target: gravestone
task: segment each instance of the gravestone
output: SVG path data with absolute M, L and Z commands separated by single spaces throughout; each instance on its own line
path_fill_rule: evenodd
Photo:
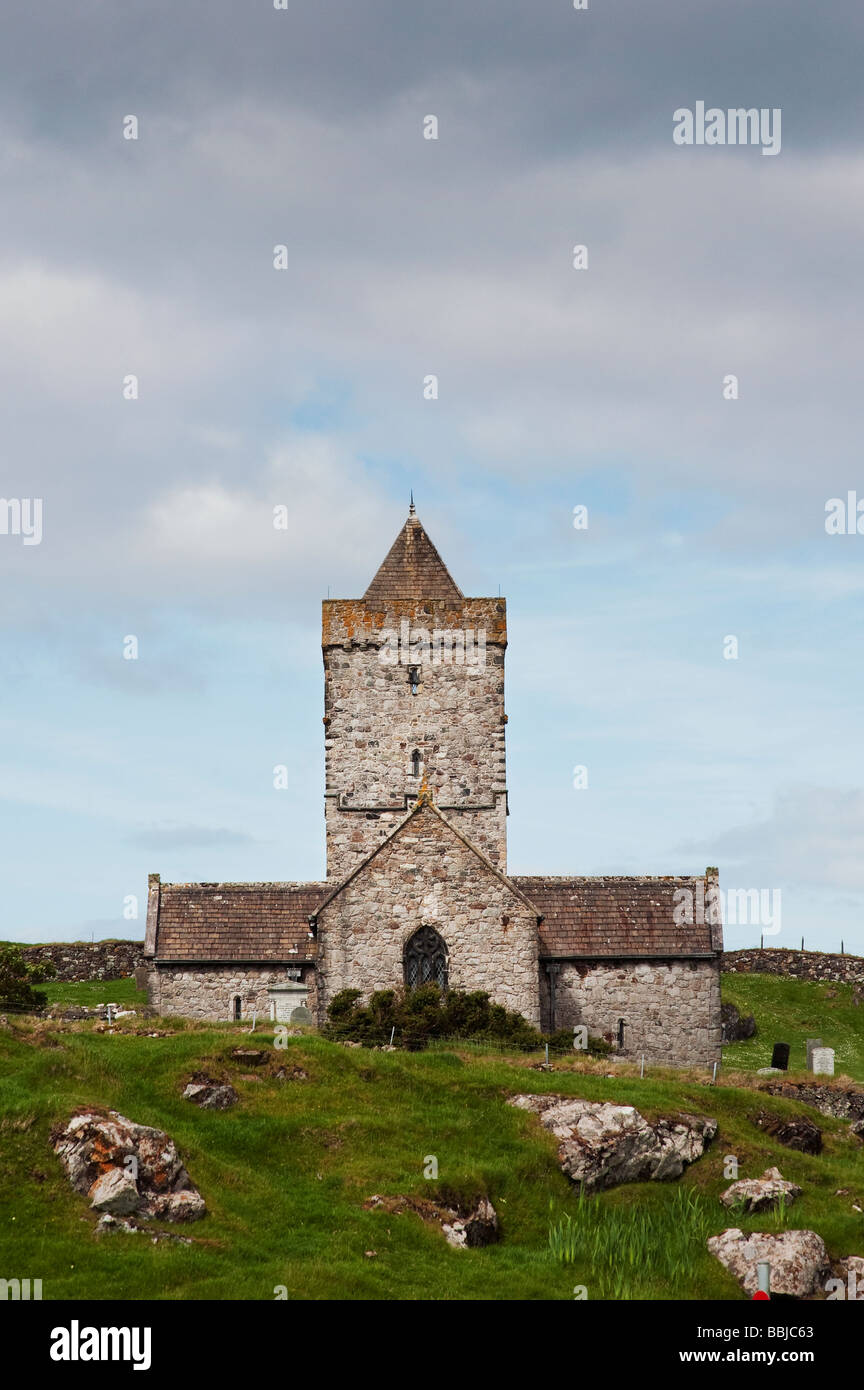
M 812 1069 L 814 1074 L 833 1076 L 834 1072 L 834 1060 L 835 1056 L 834 1049 L 827 1047 L 821 1047 L 813 1049 L 812 1060 Z
M 291 1013 L 289 1021 L 293 1024 L 301 1024 L 308 1025 L 312 1023 L 312 1016 L 306 1005 L 298 1005 Z
M 806 1044 L 807 1069 L 812 1071 L 812 1056 L 814 1049 L 822 1047 L 822 1042 L 821 1038 L 807 1038 Z
M 270 1009 L 270 1017 L 272 1021 L 288 1023 L 306 1021 L 294 1016 L 301 1010 L 307 1014 L 308 986 L 296 980 L 290 980 L 283 984 L 270 986 L 268 990 Z M 313 1021 L 309 1015 L 309 1022 Z
M 149 969 L 147 966 L 139 966 L 134 971 L 135 986 L 137 990 L 143 990 L 148 987 Z
M 788 1069 L 788 1065 L 790 1050 L 790 1045 L 785 1043 L 775 1043 L 773 1048 L 771 1066 L 784 1071 Z

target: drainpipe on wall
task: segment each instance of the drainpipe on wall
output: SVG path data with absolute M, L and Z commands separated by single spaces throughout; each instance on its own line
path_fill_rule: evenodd
M 550 1032 L 556 1031 L 556 980 L 561 968 L 560 964 L 548 964 L 546 967 L 547 974 L 549 981 L 550 1007 Z

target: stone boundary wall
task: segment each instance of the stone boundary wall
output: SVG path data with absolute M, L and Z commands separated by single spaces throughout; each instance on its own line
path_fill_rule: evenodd
M 69 981 L 114 980 L 131 976 L 138 967 L 145 963 L 143 941 L 120 940 L 95 943 L 54 943 L 24 947 L 24 956 L 31 965 L 50 960 L 56 971 L 55 980 Z
M 723 953 L 721 968 L 724 972 L 739 973 L 761 973 L 787 976 L 806 980 L 864 984 L 864 957 L 768 947 L 764 949 L 753 948 Z

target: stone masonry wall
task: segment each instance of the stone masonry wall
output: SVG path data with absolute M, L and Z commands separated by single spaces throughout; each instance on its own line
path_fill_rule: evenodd
M 856 956 L 775 948 L 755 949 L 725 952 L 722 959 L 722 970 L 733 973 L 762 973 L 789 976 L 813 981 L 826 980 L 843 983 L 864 983 L 864 958 Z
M 536 914 L 429 808 L 424 806 L 318 915 L 320 1019 L 333 996 L 344 988 L 359 988 L 367 999 L 373 991 L 403 986 L 403 950 L 410 936 L 423 925 L 431 925 L 443 938 L 449 950 L 449 986 L 456 991 L 484 990 L 506 1008 L 518 1011 L 534 1024 L 539 1024 L 539 1003 Z
M 458 818 L 462 831 L 501 871 L 506 871 L 506 790 L 504 680 L 506 609 L 504 600 L 468 599 L 461 603 L 396 601 L 384 612 L 372 612 L 360 601 L 327 601 L 323 606 L 323 650 L 325 673 L 325 805 L 328 879 L 343 879 L 394 830 L 415 803 L 424 775 L 442 812 Z M 458 660 L 458 646 L 447 656 L 442 644 L 437 663 L 432 645 L 425 651 L 416 646 L 438 633 L 468 632 L 474 633 L 474 664 Z M 382 652 L 397 655 L 387 634 L 393 634 L 421 671 L 417 695 L 411 694 L 407 661 L 381 662 Z M 418 776 L 412 772 L 412 754 L 416 748 L 421 758 Z M 482 630 L 486 647 L 481 662 L 477 634 Z
M 284 967 L 205 965 L 184 965 L 171 966 L 164 963 L 151 969 L 148 988 L 148 1002 L 160 1014 L 212 1021 L 232 1020 L 234 1016 L 234 999 L 238 994 L 242 999 L 241 1018 L 250 1020 L 255 1009 L 260 1022 L 266 1022 L 269 1017 L 269 986 L 287 983 L 288 977 Z M 304 967 L 301 982 L 311 987 L 307 1006 L 313 1014 L 317 1004 L 314 967 Z
M 564 962 L 557 977 L 555 1027 L 570 1029 L 579 1023 L 587 1026 L 589 1033 L 616 1042 L 620 1017 L 625 1020 L 623 1056 L 673 1064 L 710 1064 L 721 1059 L 720 985 L 718 964 L 710 961 L 660 961 Z M 548 986 L 544 987 L 544 998 L 548 1000 Z
M 52 943 L 24 948 L 24 954 L 30 964 L 37 964 L 47 960 L 53 964 L 56 972 L 55 979 L 66 981 L 113 980 L 128 977 L 144 962 L 144 942 L 120 940 L 95 943 Z

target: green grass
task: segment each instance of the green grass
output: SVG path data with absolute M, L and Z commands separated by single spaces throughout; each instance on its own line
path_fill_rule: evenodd
M 273 1299 L 276 1286 L 285 1286 L 289 1299 L 568 1300 L 581 1284 L 592 1298 L 742 1299 L 738 1285 L 705 1249 L 703 1236 L 737 1223 L 745 1229 L 775 1229 L 762 1217 L 730 1221 L 717 1199 L 726 1186 L 724 1155 L 736 1154 L 743 1178 L 774 1164 L 805 1190 L 786 1223 L 819 1230 L 833 1255 L 864 1254 L 864 1223 L 851 1204 L 864 1205 L 862 1147 L 843 1123 L 819 1117 L 825 1136 L 825 1152 L 813 1158 L 784 1149 L 747 1121 L 760 1104 L 787 1114 L 803 1113 L 793 1102 L 668 1074 L 611 1077 L 575 1062 L 550 1074 L 530 1070 L 524 1058 L 442 1051 L 414 1054 L 349 1050 L 312 1035 L 291 1039 L 276 1061 L 308 1071 L 306 1081 L 244 1080 L 226 1057 L 232 1046 L 251 1043 L 246 1027 L 146 1024 L 173 1031 L 165 1038 L 137 1037 L 135 1019 L 117 1034 L 97 1033 L 92 1024 L 63 1025 L 14 1018 L 0 1038 L 0 1274 L 43 1279 L 44 1298 Z M 554 1140 L 532 1115 L 505 1105 L 506 1094 L 551 1091 L 633 1104 L 650 1118 L 680 1109 L 715 1116 L 721 1129 L 709 1151 L 676 1183 L 631 1184 L 589 1199 L 598 1246 L 582 1244 L 563 1265 L 550 1247 L 550 1223 L 579 1220 L 579 1197 L 557 1166 Z M 144 1234 L 93 1236 L 94 1217 L 85 1198 L 71 1189 L 49 1144 L 50 1126 L 87 1102 L 110 1106 L 139 1122 L 167 1129 L 209 1206 L 207 1218 L 185 1229 L 195 1245 L 152 1244 Z M 415 1215 L 363 1210 L 363 1200 L 375 1192 L 437 1198 L 489 1194 L 500 1217 L 502 1241 L 488 1249 L 456 1251 Z M 180 1099 L 184 1081 L 196 1070 L 231 1075 L 242 1102 L 228 1112 L 201 1111 Z M 656 1254 L 650 1268 L 625 1252 L 643 1249 L 647 1240 Z M 437 1183 L 423 1178 L 426 1157 L 435 1154 L 440 1169 Z M 273 1034 L 264 1030 L 253 1041 L 272 1048 Z
M 91 1007 L 109 1002 L 118 1004 L 123 1008 L 143 1007 L 147 1002 L 146 990 L 137 990 L 133 976 L 121 979 L 106 981 L 91 981 L 75 982 L 51 980 L 37 986 L 38 992 L 45 995 L 49 1004 L 58 1003 Z
M 261 1080 L 242 1080 L 227 1055 L 236 1044 L 273 1046 L 273 1034 L 239 1027 L 130 1019 L 114 1036 L 81 1026 L 10 1017 L 11 1028 L 0 1030 L 0 1276 L 42 1278 L 45 1298 L 270 1299 L 281 1285 L 291 1299 L 568 1300 L 584 1285 L 589 1298 L 741 1299 L 741 1290 L 705 1248 L 705 1237 L 734 1224 L 751 1231 L 809 1227 L 821 1233 L 833 1257 L 864 1253 L 864 1218 L 851 1207 L 864 1205 L 864 1155 L 847 1127 L 788 1101 L 733 1085 L 732 1066 L 746 1072 L 768 1063 L 773 1041 L 792 1043 L 791 1065 L 804 1068 L 804 1037 L 816 1035 L 837 1050 L 837 1070 L 864 1081 L 864 1010 L 851 1005 L 851 988 L 760 976 L 726 975 L 723 996 L 757 1017 L 758 1038 L 726 1048 L 719 1087 L 690 1076 L 650 1070 L 644 1079 L 569 1060 L 552 1074 L 531 1070 L 525 1059 L 472 1048 L 391 1054 L 342 1048 L 313 1035 L 292 1039 L 275 1063 L 305 1068 L 310 1079 L 278 1083 L 269 1066 Z M 71 1189 L 49 1144 L 49 1130 L 81 1104 L 106 1105 L 171 1133 L 208 1205 L 207 1218 L 184 1229 L 194 1245 L 152 1244 L 144 1234 L 96 1237 L 87 1199 Z M 720 1133 L 704 1157 L 674 1183 L 639 1183 L 582 1199 L 556 1166 L 555 1142 L 531 1115 L 505 1105 L 505 1096 L 519 1091 L 551 1091 L 636 1105 L 648 1118 L 682 1109 L 717 1117 Z M 362 1201 L 374 1192 L 440 1198 L 488 1194 L 498 1211 L 502 1241 L 484 1250 L 454 1251 L 415 1215 L 363 1210 Z M 726 1155 L 737 1156 L 740 1177 L 756 1176 L 773 1164 L 805 1190 L 801 1200 L 780 1214 L 745 1217 L 725 1213 L 719 1201 Z M 753 1126 L 747 1116 L 758 1108 L 814 1117 L 824 1132 L 825 1152 L 811 1157 L 785 1149 Z M 196 1070 L 231 1076 L 242 1102 L 228 1112 L 201 1111 L 180 1099 L 184 1081 Z M 130 980 L 44 985 L 52 1002 L 144 1004 Z M 426 1157 L 438 1158 L 438 1182 L 423 1179 Z M 147 1029 L 171 1032 L 164 1039 L 136 1035 Z
M 549 1246 L 554 1259 L 563 1264 L 589 1265 L 596 1296 L 602 1299 L 662 1298 L 666 1291 L 689 1281 L 694 1249 L 703 1249 L 716 1224 L 716 1205 L 702 1193 L 681 1184 L 664 1204 L 610 1207 L 600 1196 L 587 1197 L 582 1190 L 570 1210 L 550 1225 Z
M 821 1037 L 823 1044 L 835 1050 L 835 1072 L 864 1083 L 864 1006 L 852 1005 L 852 985 L 817 983 L 769 975 L 727 973 L 722 976 L 723 1001 L 735 1003 L 742 1015 L 753 1013 L 759 1030 L 754 1038 L 724 1047 L 724 1065 L 749 1072 L 770 1065 L 773 1042 L 788 1042 L 790 1049 L 789 1072 L 806 1072 L 806 1037 Z

